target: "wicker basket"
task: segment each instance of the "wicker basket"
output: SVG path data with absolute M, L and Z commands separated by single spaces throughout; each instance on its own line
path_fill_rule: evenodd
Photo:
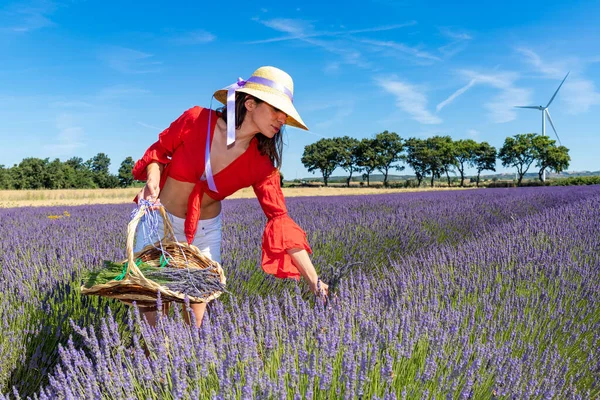
M 168 263 L 169 267 L 195 269 L 193 268 L 209 269 L 211 278 L 225 286 L 226 280 L 223 270 L 219 264 L 202 254 L 198 248 L 192 245 L 177 242 L 169 219 L 163 206 L 158 206 L 164 225 L 164 238 L 157 243 L 145 246 L 142 250 L 134 254 L 133 249 L 136 229 L 140 220 L 149 207 L 143 205 L 128 225 L 127 246 L 127 260 L 127 269 L 123 280 L 114 280 L 89 287 L 81 286 L 81 293 L 87 295 L 97 295 L 116 299 L 129 304 L 135 301 L 141 307 L 152 307 L 156 305 L 157 296 L 160 291 L 162 302 L 184 302 L 186 295 L 180 292 L 174 292 L 165 286 L 145 277 L 134 261 L 140 259 L 145 263 L 154 266 L 160 266 L 162 253 L 157 247 L 162 247 L 170 256 Z M 193 297 L 188 295 L 190 303 L 206 303 L 220 296 L 222 291 L 215 291 L 203 297 Z

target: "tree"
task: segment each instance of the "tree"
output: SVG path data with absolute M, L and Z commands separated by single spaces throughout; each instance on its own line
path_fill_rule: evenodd
M 132 174 L 132 170 L 135 163 L 131 156 L 129 156 L 124 160 L 123 160 L 121 164 L 118 172 L 119 186 L 124 187 L 128 187 L 133 183 L 134 179 Z
M 316 170 L 320 170 L 322 174 L 325 186 L 327 186 L 329 177 L 338 165 L 339 156 L 338 158 L 339 149 L 337 141 L 330 138 L 324 138 L 312 144 L 305 146 L 305 148 L 301 161 L 310 173 Z
M 358 156 L 357 149 L 360 143 L 357 139 L 346 136 L 342 137 L 333 139 L 337 142 L 337 146 L 339 150 L 338 155 L 338 166 L 340 167 L 349 173 L 349 175 L 346 181 L 349 188 L 353 172 L 359 171 L 360 167 L 358 164 Z
M 433 136 L 425 140 L 425 144 L 427 151 L 422 154 L 426 163 L 426 172 L 431 173 L 431 187 L 434 187 L 434 178 L 441 178 L 442 173 L 448 173 L 451 164 L 456 162 L 455 161 L 453 154 L 451 137 L 447 136 Z
M 451 184 L 449 174 L 452 170 L 452 167 L 456 167 L 457 163 L 455 154 L 456 152 L 454 144 L 450 136 L 434 136 L 427 140 L 431 149 L 433 152 L 433 156 L 439 160 L 435 163 L 440 165 L 440 170 L 439 177 L 441 173 L 445 173 L 449 187 Z M 432 187 L 433 185 L 433 178 L 432 180 Z
M 479 146 L 477 142 L 471 139 L 462 139 L 464 140 L 459 140 L 454 143 L 455 147 L 455 153 L 456 167 L 460 174 L 461 179 L 460 184 L 461 187 L 464 187 L 465 174 L 465 166 L 475 167 L 475 159 L 477 150 Z
M 534 133 L 528 133 L 526 134 L 518 134 L 513 137 L 507 137 L 500 151 L 498 156 L 502 161 L 503 166 L 511 166 L 517 168 L 518 178 L 517 185 L 520 187 L 523 177 L 531 165 L 537 158 L 537 152 L 533 144 L 534 139 L 537 135 Z
M 109 174 L 110 158 L 106 154 L 102 153 L 98 153 L 97 155 L 85 162 L 91 172 L 92 178 L 94 182 L 98 187 L 103 188 L 114 188 L 119 186 L 119 180 L 116 176 Z
M 65 167 L 63 163 L 57 158 L 51 162 L 47 164 L 46 169 L 44 174 L 44 178 L 43 182 L 44 188 L 51 189 L 62 189 L 68 187 L 68 185 L 65 174 Z
M 11 173 L 10 168 L 5 168 L 5 166 L 4 165 L 0 165 L 0 189 L 10 189 L 12 188 L 12 184 Z
M 374 139 L 365 138 L 361 140 L 356 148 L 356 162 L 359 168 L 366 172 L 363 175 L 363 181 L 366 177 L 368 187 L 370 183 L 370 176 L 377 167 L 376 158 L 376 154 L 374 142 Z
M 488 170 L 495 171 L 495 168 L 497 152 L 495 148 L 486 142 L 481 142 L 483 143 L 479 143 L 474 155 L 474 166 L 477 170 L 476 186 L 479 187 L 480 175 L 483 170 Z
M 406 155 L 402 157 L 406 163 L 414 170 L 418 183 L 419 188 L 422 181 L 427 172 L 428 165 L 429 151 L 424 140 L 415 138 L 409 138 L 405 143 Z
M 82 169 L 86 168 L 82 158 L 78 157 L 73 157 L 64 162 L 64 164 L 69 166 L 76 170 Z
M 65 165 L 65 174 L 71 177 L 69 181 L 69 188 L 94 188 L 98 186 L 94 181 L 92 173 L 87 164 L 89 163 L 84 163 L 82 158 L 77 157 L 72 157 L 64 163 Z
M 536 165 L 539 169 L 538 175 L 541 182 L 544 182 L 544 174 L 546 170 L 552 170 L 555 172 L 559 173 L 567 169 L 570 161 L 569 150 L 564 146 L 556 147 L 556 141 L 551 139 L 547 136 L 537 135 L 533 141 L 533 145 L 537 153 L 537 161 Z
M 40 189 L 44 188 L 44 181 L 46 173 L 46 167 L 48 163 L 48 159 L 30 158 L 24 158 L 19 165 L 12 168 L 12 179 L 14 183 L 14 187 L 17 189 Z
M 98 153 L 98 154 L 86 162 L 90 170 L 95 174 L 109 174 L 109 167 L 111 162 L 109 157 L 103 153 Z
M 384 186 L 388 186 L 388 174 L 390 169 L 393 168 L 400 171 L 404 169 L 404 166 L 393 166 L 394 163 L 402 160 L 403 143 L 401 137 L 394 132 L 388 132 L 387 130 L 376 135 L 373 142 L 374 146 L 374 150 L 376 155 L 375 160 L 376 167 L 384 176 Z

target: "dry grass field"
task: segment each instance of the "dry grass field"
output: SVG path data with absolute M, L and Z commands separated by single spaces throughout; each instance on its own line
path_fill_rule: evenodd
M 125 189 L 76 189 L 54 190 L 0 190 L 0 208 L 33 206 L 74 205 L 97 204 L 114 204 L 131 202 L 140 189 L 135 187 Z M 416 189 L 409 189 L 401 188 L 397 189 L 377 187 L 330 187 L 305 187 L 283 188 L 285 197 L 310 196 L 358 195 L 367 194 L 402 193 L 413 191 L 444 190 L 464 190 L 464 188 L 425 187 Z M 254 194 L 252 188 L 244 188 L 228 198 L 253 198 Z

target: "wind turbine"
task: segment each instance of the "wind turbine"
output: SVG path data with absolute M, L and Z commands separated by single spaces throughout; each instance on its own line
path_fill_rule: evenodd
M 560 145 L 562 145 L 560 139 L 556 130 L 549 112 L 548 108 L 556 96 L 561 87 L 568 76 L 570 72 L 568 72 L 546 106 L 516 106 L 514 107 L 519 108 L 534 109 L 542 111 L 542 136 L 545 136 L 546 116 L 554 131 Z M 546 174 L 544 170 L 543 179 L 545 181 Z

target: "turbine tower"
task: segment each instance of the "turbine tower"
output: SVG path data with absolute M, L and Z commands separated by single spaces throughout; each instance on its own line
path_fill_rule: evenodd
M 560 145 L 562 145 L 559 137 L 552 120 L 549 112 L 548 108 L 556 96 L 561 87 L 567 78 L 570 72 L 568 72 L 555 92 L 546 106 L 516 106 L 514 107 L 521 108 L 534 109 L 542 111 L 542 136 L 545 136 L 546 118 L 547 117 L 557 138 Z M 544 182 L 546 178 L 546 171 L 544 170 L 543 177 Z

